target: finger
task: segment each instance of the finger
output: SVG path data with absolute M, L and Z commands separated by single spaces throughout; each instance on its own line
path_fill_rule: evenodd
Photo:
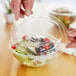
M 69 41 L 74 41 L 74 38 L 70 37 L 68 37 Z
M 25 15 L 28 16 L 31 14 L 31 9 L 27 10 L 25 10 L 25 11 Z M 26 9 L 26 6 L 23 2 L 23 5 L 24 9 Z
M 10 7 L 13 12 L 14 12 L 14 4 L 13 0 L 12 0 L 10 4 Z
M 18 20 L 20 16 L 20 12 L 21 4 L 21 0 L 14 0 L 14 7 L 15 19 Z
M 76 42 L 76 39 L 74 37 L 70 37 L 68 36 L 69 41 L 74 42 Z
M 76 29 L 72 29 L 74 30 L 68 32 L 67 35 L 71 37 L 76 37 Z
M 22 14 L 19 15 L 21 16 L 19 17 L 24 18 L 24 15 Z
M 25 15 L 28 16 L 31 14 L 31 9 L 26 9 L 27 1 L 23 1 L 23 7 L 25 10 Z
M 22 0 L 23 8 L 26 9 L 27 0 Z
M 25 13 L 26 16 L 30 16 L 31 12 L 31 10 L 26 10 Z
M 76 48 L 76 42 L 71 42 L 73 43 L 70 43 L 65 47 L 70 48 Z
M 28 1 L 23 1 L 23 6 L 25 10 L 25 15 L 29 16 L 29 15 L 33 13 L 32 10 L 34 0 L 26 0 Z

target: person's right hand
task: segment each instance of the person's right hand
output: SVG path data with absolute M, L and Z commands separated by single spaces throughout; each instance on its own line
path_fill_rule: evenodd
M 67 34 L 68 38 L 70 40 L 70 44 L 69 42 L 66 47 L 69 48 L 76 48 L 76 29 L 70 29 Z
M 34 1 L 35 0 L 12 0 L 10 4 L 10 6 L 15 15 L 15 19 L 18 20 L 20 16 L 22 18 L 25 16 L 23 15 L 30 16 L 28 15 L 32 14 L 32 9 Z M 22 8 L 23 5 L 24 11 Z

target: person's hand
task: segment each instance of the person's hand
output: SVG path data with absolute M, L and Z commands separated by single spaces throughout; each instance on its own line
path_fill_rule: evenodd
M 70 29 L 67 34 L 68 38 L 70 41 L 69 45 L 68 43 L 66 47 L 69 48 L 76 48 L 76 29 Z
M 34 0 L 12 0 L 10 4 L 10 6 L 15 15 L 15 19 L 18 20 L 20 16 L 22 18 L 25 16 L 23 15 L 30 16 L 28 15 L 32 14 L 32 9 Z M 23 8 L 22 9 L 22 7 L 23 7 Z

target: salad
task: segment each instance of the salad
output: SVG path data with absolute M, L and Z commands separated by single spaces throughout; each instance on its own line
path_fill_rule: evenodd
M 71 23 L 73 23 L 75 20 L 75 16 L 74 16 L 72 11 L 66 8 L 57 8 L 52 10 L 52 15 L 61 20 L 67 28 L 68 29 Z
M 39 67 L 46 64 L 51 60 L 51 56 L 54 55 L 54 51 L 56 54 L 57 49 L 55 44 L 49 39 L 51 38 L 41 37 L 37 37 L 39 38 L 34 37 L 30 37 L 30 38 L 27 36 L 23 36 L 21 40 L 13 45 L 11 47 L 13 53 L 16 58 L 22 63 L 28 66 L 35 67 Z

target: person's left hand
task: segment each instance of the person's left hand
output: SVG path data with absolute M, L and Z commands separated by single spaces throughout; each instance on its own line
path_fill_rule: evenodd
M 70 42 L 71 43 L 68 43 L 66 47 L 69 48 L 76 48 L 76 29 L 72 29 L 68 30 L 67 36 Z

